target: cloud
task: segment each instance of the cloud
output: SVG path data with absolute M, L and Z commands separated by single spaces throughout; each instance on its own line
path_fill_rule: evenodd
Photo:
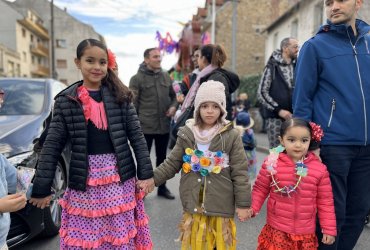
M 163 36 L 168 31 L 176 41 L 183 27 L 180 23 L 185 23 L 191 19 L 193 14 L 196 14 L 198 7 L 204 7 L 205 0 L 119 0 L 54 0 L 54 4 L 61 8 L 66 8 L 68 13 L 80 20 L 93 26 L 96 31 L 104 36 L 108 46 L 116 55 L 119 68 L 119 74 L 124 83 L 128 84 L 131 77 L 136 73 L 140 63 L 143 61 L 143 53 L 146 48 L 157 47 L 159 42 L 155 40 L 155 34 L 158 29 Z M 163 69 L 169 69 L 177 60 L 178 55 L 174 54 L 163 56 L 162 65 Z

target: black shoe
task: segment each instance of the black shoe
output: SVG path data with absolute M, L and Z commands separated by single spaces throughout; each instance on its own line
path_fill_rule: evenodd
M 161 188 L 158 188 L 158 192 L 157 195 L 160 196 L 164 197 L 164 198 L 172 200 L 175 199 L 175 196 L 165 187 Z

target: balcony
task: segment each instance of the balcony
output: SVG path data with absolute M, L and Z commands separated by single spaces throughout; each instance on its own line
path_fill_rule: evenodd
M 50 68 L 49 68 L 41 65 L 37 65 L 32 68 L 31 73 L 33 77 L 50 77 Z
M 31 53 L 32 53 L 38 56 L 43 57 L 49 57 L 49 49 L 44 46 L 44 45 L 40 43 L 35 43 L 37 44 L 32 44 L 30 45 L 30 49 Z
M 38 36 L 44 40 L 50 40 L 50 38 L 47 29 L 40 25 L 33 22 L 29 19 L 27 18 L 25 18 L 21 20 L 18 20 L 19 23 L 36 34 Z

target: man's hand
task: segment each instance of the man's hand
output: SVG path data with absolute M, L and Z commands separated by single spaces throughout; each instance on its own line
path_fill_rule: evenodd
M 323 233 L 322 243 L 326 244 L 327 245 L 332 245 L 335 241 L 335 237 L 330 235 L 324 234 Z
M 44 209 L 44 208 L 49 206 L 50 204 L 51 198 L 52 200 L 52 195 L 49 195 L 49 196 L 42 198 L 31 198 L 29 202 L 35 206 L 39 208 Z
M 281 109 L 278 114 L 279 116 L 285 120 L 287 120 L 291 118 L 292 118 L 292 113 L 287 110 Z
M 155 186 L 154 179 L 152 178 L 144 180 L 138 180 L 137 183 L 138 187 L 143 191 L 148 194 L 149 193 L 153 191 Z
M 19 210 L 25 207 L 27 202 L 26 196 L 25 194 L 17 193 L 18 194 L 14 194 L 3 196 L 5 197 L 0 198 L 0 212 L 3 213 L 10 212 L 14 212 Z
M 174 116 L 176 111 L 176 107 L 171 107 L 167 110 L 166 115 L 166 116 L 170 117 Z

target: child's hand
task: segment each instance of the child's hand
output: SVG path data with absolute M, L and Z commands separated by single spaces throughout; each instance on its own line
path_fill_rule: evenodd
M 246 221 L 252 217 L 253 212 L 251 208 L 236 208 L 236 211 L 238 218 L 241 222 L 245 222 Z
M 324 234 L 323 233 L 322 243 L 329 245 L 332 245 L 335 241 L 335 237 L 330 235 Z
M 17 193 L 15 194 L 7 195 L 1 198 L 0 199 L 0 211 L 1 213 L 18 211 L 19 210 L 25 207 L 27 202 L 26 195 L 24 194 Z
M 44 209 L 46 207 L 48 207 L 52 198 L 52 195 L 49 195 L 49 196 L 42 198 L 31 198 L 29 202 L 30 203 L 39 208 Z
M 154 183 L 154 179 L 152 178 L 145 180 L 138 180 L 137 183 L 138 187 L 143 191 L 148 194 L 149 193 L 153 191 L 154 189 L 155 184 Z

